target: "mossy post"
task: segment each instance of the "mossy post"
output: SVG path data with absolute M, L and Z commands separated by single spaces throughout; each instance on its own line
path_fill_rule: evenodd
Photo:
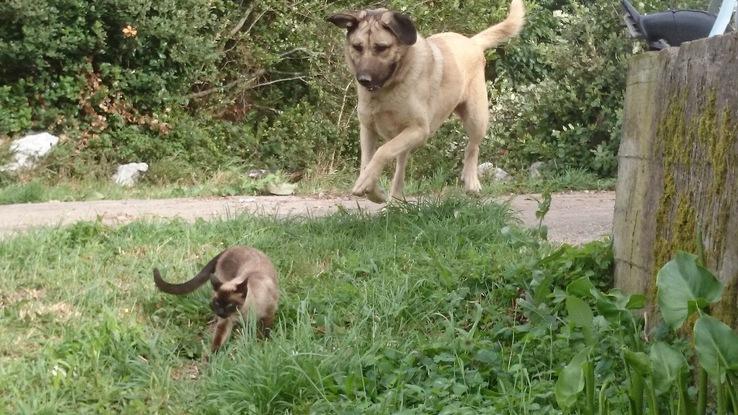
M 738 327 L 738 33 L 686 43 L 679 47 L 634 56 L 630 64 L 625 101 L 623 135 L 619 153 L 619 165 L 613 235 L 616 266 L 615 285 L 628 293 L 645 293 L 655 304 L 656 292 L 655 278 L 659 269 L 678 249 L 696 253 L 700 242 L 704 248 L 707 267 L 717 274 L 725 287 L 721 302 L 712 312 L 734 328 Z

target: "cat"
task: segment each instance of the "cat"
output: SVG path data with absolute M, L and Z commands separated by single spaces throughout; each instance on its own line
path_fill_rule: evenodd
M 254 313 L 258 326 L 259 337 L 268 337 L 272 328 L 279 301 L 279 292 L 277 271 L 268 256 L 255 248 L 243 246 L 233 246 L 213 257 L 198 274 L 189 281 L 179 284 L 173 284 L 163 280 L 157 267 L 153 271 L 155 284 L 159 290 L 170 294 L 181 295 L 191 293 L 210 279 L 213 290 L 211 308 L 217 317 L 214 336 L 211 348 L 212 353 L 217 352 L 229 337 L 234 324 L 242 317 L 246 318 L 249 313 Z

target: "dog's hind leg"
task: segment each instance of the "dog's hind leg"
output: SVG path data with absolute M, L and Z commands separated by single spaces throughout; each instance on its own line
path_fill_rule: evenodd
M 465 152 L 463 163 L 463 168 L 461 178 L 464 183 L 464 187 L 465 191 L 478 193 L 481 189 L 481 185 L 478 178 L 478 174 L 477 170 L 480 144 L 487 131 L 489 114 L 487 92 L 483 72 L 471 83 L 467 100 L 456 108 L 456 113 L 461 118 L 464 128 L 468 135 L 469 139 Z
M 406 166 L 409 155 L 409 151 L 404 153 L 402 153 L 396 157 L 396 166 L 391 188 L 390 197 L 392 199 L 404 200 L 404 179 Z

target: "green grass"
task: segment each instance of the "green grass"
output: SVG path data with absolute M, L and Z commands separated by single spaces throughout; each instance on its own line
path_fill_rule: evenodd
M 44 201 L 47 194 L 47 188 L 38 181 L 34 180 L 24 184 L 14 183 L 0 189 L 0 204 L 31 203 Z
M 561 304 L 555 300 L 568 281 L 586 274 L 601 285 L 609 285 L 611 260 L 608 242 L 590 244 L 582 248 L 554 248 L 517 226 L 507 206 L 457 198 L 392 205 L 376 216 L 342 212 L 325 218 L 280 220 L 241 217 L 211 222 L 136 222 L 116 229 L 94 222 L 84 222 L 65 228 L 33 231 L 0 243 L 0 394 L 0 413 L 372 413 L 559 414 L 552 392 L 557 372 L 573 355 L 569 329 L 556 318 L 543 322 L 520 305 L 542 296 L 554 299 L 544 311 L 554 314 Z M 169 278 L 184 280 L 224 247 L 245 243 L 267 251 L 280 271 L 282 299 L 272 340 L 259 342 L 246 333 L 233 336 L 224 351 L 206 363 L 201 359 L 210 342 L 208 288 L 180 298 L 155 291 L 150 269 L 158 265 Z M 529 301 L 514 305 L 517 297 Z
M 142 199 L 157 198 L 192 197 L 248 195 L 262 194 L 266 182 L 275 179 L 272 177 L 254 180 L 247 177 L 245 173 L 233 170 L 224 170 L 202 180 L 184 180 L 172 182 L 152 181 L 143 181 L 131 188 L 121 187 L 108 180 L 101 180 L 93 177 L 89 179 L 75 180 L 61 180 L 45 178 L 35 178 L 27 180 L 17 180 L 10 182 L 3 186 L 0 180 L 0 204 L 39 202 L 55 200 L 64 201 L 140 198 Z
M 252 195 L 268 194 L 263 189 L 269 180 L 288 180 L 278 175 L 256 180 L 247 177 L 246 173 L 237 169 L 226 169 L 207 176 L 173 181 L 148 179 L 131 188 L 120 187 L 110 181 L 93 178 L 79 180 L 50 178 L 39 178 L 11 181 L 11 179 L 0 180 L 0 204 L 40 202 L 53 200 L 63 201 L 135 198 L 136 199 Z M 531 179 L 527 177 L 516 177 L 507 182 L 483 182 L 483 195 L 490 196 L 512 193 L 524 193 L 550 191 L 614 190 L 615 179 L 603 179 L 590 172 L 579 170 L 568 170 L 540 179 Z M 308 173 L 298 182 L 297 195 L 348 195 L 356 177 L 355 171 L 342 170 L 330 173 Z M 408 196 L 413 197 L 421 195 L 445 193 L 463 188 L 456 174 L 441 170 L 427 177 L 407 180 L 406 191 Z M 385 175 L 382 180 L 383 188 L 389 189 L 389 178 Z

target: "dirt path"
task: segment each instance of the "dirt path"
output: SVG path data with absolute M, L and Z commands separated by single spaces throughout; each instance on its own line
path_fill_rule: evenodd
M 345 197 L 335 198 L 262 196 L 250 197 L 237 197 L 160 199 L 156 200 L 120 200 L 73 202 L 49 202 L 45 203 L 5 205 L 0 206 L 0 236 L 6 236 L 35 227 L 63 225 L 82 220 L 93 220 L 100 216 L 105 223 L 113 224 L 124 223 L 140 218 L 179 217 L 188 220 L 233 216 L 244 213 L 267 215 L 281 217 L 292 215 L 320 216 L 335 212 L 339 206 L 350 210 L 359 209 L 371 212 L 379 210 L 382 206 L 359 198 Z M 553 194 L 551 208 L 544 222 L 549 227 L 549 240 L 577 244 L 597 239 L 610 233 L 611 229 L 615 195 L 611 192 L 574 192 Z M 502 201 L 509 201 L 524 223 L 530 225 L 538 224 L 535 218 L 536 202 L 533 194 L 497 198 Z

